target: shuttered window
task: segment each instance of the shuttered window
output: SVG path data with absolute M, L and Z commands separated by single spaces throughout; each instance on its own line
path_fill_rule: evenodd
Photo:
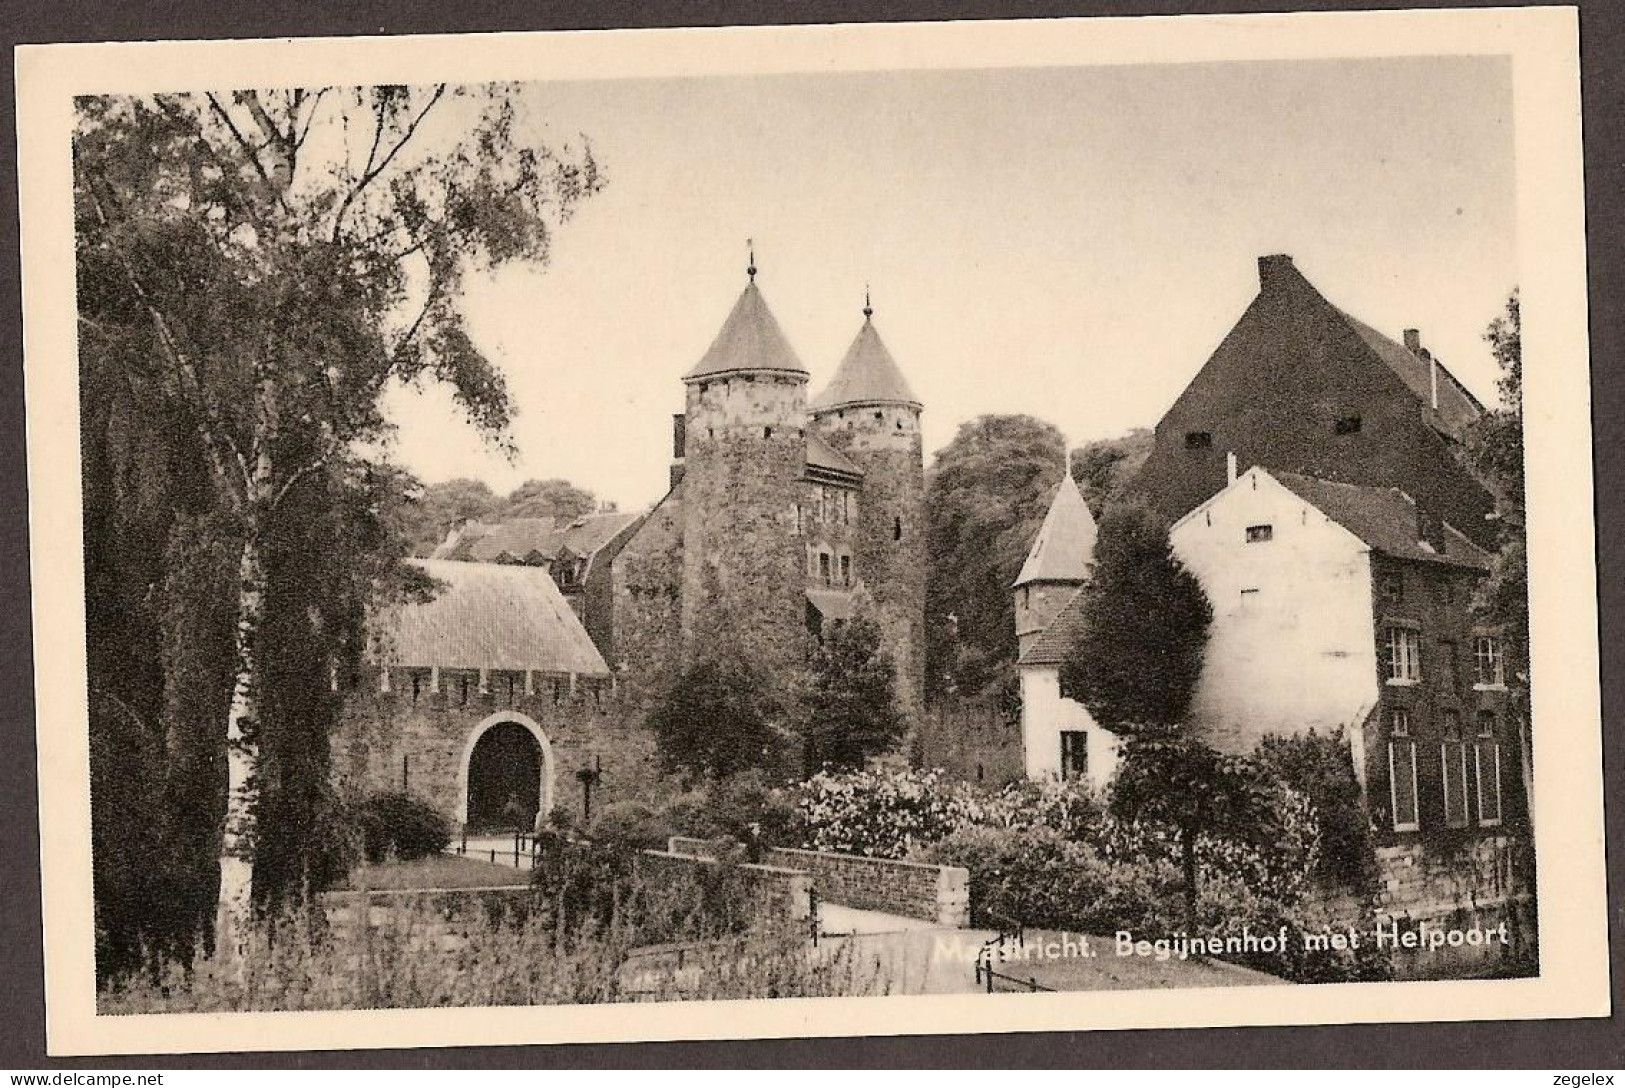
M 1441 746 L 1441 769 L 1444 793 L 1445 817 L 1447 826 L 1454 828 L 1466 827 L 1469 821 L 1467 795 L 1467 746 L 1459 741 L 1448 741 Z
M 1480 826 L 1495 826 L 1501 822 L 1502 814 L 1499 745 L 1493 742 L 1481 742 L 1475 746 L 1475 765 L 1479 820 Z
M 1390 718 L 1390 738 L 1388 746 L 1389 777 L 1393 823 L 1396 831 L 1416 830 L 1419 825 L 1417 796 L 1416 748 L 1409 736 L 1409 713 L 1402 709 L 1394 709 Z

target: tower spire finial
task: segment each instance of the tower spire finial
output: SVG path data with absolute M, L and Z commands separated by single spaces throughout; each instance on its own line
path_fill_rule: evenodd
M 866 281 L 865 288 L 865 304 L 862 312 L 866 319 L 872 318 L 873 310 L 870 297 L 870 286 Z
M 754 280 L 757 270 L 754 254 L 754 243 L 753 238 L 748 238 L 747 243 L 749 254 L 747 272 L 751 283 L 754 284 Z

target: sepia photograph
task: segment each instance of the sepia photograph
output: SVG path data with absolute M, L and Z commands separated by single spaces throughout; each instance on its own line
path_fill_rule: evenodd
M 1577 70 L 1572 11 L 1269 17 L 775 29 L 23 48 L 19 68 L 41 795 L 53 1052 L 302 1045 L 260 1013 L 325 1013 L 343 1045 L 402 1044 L 1607 1015 Z

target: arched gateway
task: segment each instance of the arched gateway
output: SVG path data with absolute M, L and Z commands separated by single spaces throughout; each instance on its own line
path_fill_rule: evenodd
M 479 830 L 523 828 L 531 831 L 552 807 L 554 762 L 549 739 L 533 719 L 513 711 L 503 711 L 486 718 L 471 730 L 462 752 L 459 783 L 459 821 L 466 827 Z

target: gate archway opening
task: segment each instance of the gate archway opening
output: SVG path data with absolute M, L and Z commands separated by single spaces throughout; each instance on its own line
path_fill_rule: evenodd
M 551 807 L 552 781 L 552 756 L 549 742 L 538 726 L 522 715 L 502 713 L 479 724 L 471 734 L 462 759 L 461 821 L 466 829 L 480 831 L 534 831 Z

